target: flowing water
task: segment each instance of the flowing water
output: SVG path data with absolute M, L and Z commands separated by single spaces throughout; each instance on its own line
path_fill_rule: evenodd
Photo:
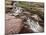
M 39 22 L 38 21 L 34 21 L 31 17 L 31 20 L 28 16 L 26 24 L 29 25 L 29 29 L 31 29 L 35 32 L 42 32 L 43 31 L 43 27 L 39 25 Z M 16 7 L 14 5 L 16 4 L 12 5 L 14 6 L 13 9 L 13 13 L 14 11 L 13 15 L 15 16 L 19 15 L 23 12 L 23 8 L 19 7 L 14 8 Z
M 35 32 L 42 32 L 43 30 L 43 29 L 39 24 L 38 22 L 28 18 L 27 23 L 29 25 L 29 29 L 31 29 Z

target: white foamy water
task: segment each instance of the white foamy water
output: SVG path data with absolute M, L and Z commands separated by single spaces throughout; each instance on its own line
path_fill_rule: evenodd
M 43 30 L 43 29 L 39 24 L 36 20 L 36 22 L 33 20 L 28 18 L 27 23 L 29 25 L 29 29 L 31 29 L 35 32 L 42 32 Z
M 13 15 L 16 16 L 20 14 L 21 12 L 22 14 L 22 8 L 20 7 L 16 7 L 16 3 L 13 3 L 13 13 L 14 11 Z

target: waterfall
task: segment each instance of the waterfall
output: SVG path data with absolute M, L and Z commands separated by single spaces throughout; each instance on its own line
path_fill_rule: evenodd
M 39 25 L 38 21 L 34 21 L 32 18 L 31 20 L 28 16 L 27 20 L 26 24 L 27 23 L 28 26 L 29 24 L 29 29 L 30 29 L 35 32 L 42 32 L 43 30 L 43 28 Z M 13 13 L 14 11 L 13 15 L 16 16 L 22 13 L 23 11 L 22 12 L 23 8 L 19 7 L 16 6 L 16 3 L 14 3 L 13 6 Z
M 29 29 L 31 29 L 35 32 L 42 32 L 43 30 L 43 29 L 39 24 L 36 20 L 36 22 L 33 20 L 28 18 L 27 23 L 29 25 Z
M 13 4 L 13 15 L 16 16 L 20 14 L 21 12 L 22 14 L 22 10 L 23 8 L 15 6 L 18 4 L 15 2 Z

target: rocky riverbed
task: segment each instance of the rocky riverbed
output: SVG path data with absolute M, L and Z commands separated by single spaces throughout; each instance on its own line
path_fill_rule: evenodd
M 44 32 L 44 8 L 43 3 L 30 2 L 14 2 L 15 3 L 11 3 L 13 4 L 13 8 L 11 9 L 10 7 L 11 11 L 10 9 L 9 12 L 7 6 L 6 8 L 5 21 L 5 33 L 6 35 L 19 34 L 30 33 L 34 33 L 38 32 L 36 33 L 40 32 Z M 17 3 L 17 5 L 15 4 Z M 22 4 L 23 4 L 23 5 L 22 6 Z

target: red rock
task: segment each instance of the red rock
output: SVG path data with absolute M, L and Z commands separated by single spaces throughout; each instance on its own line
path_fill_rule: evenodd
M 19 33 L 22 27 L 23 27 L 22 20 L 23 19 L 17 18 L 13 17 L 15 16 L 11 16 L 7 14 L 6 13 L 6 17 L 5 21 L 6 19 L 5 23 L 6 21 L 5 26 L 5 32 L 6 34 L 11 33 Z

